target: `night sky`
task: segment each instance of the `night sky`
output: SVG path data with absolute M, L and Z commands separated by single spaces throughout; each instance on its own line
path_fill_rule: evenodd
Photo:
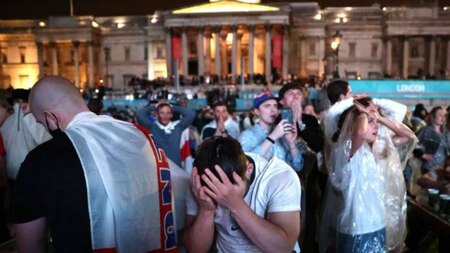
M 155 10 L 170 10 L 198 4 L 207 3 L 209 0 L 73 0 L 74 10 L 75 15 L 113 16 L 128 15 L 142 15 L 153 14 Z M 25 19 L 46 18 L 49 16 L 61 16 L 70 14 L 70 0 L 0 0 L 0 19 Z M 316 0 L 303 1 L 299 0 L 262 0 L 261 3 L 282 2 L 318 2 L 321 7 L 338 6 L 369 6 L 376 2 L 383 6 L 402 6 L 420 2 L 431 3 L 437 0 Z M 440 6 L 450 6 L 450 0 L 438 0 Z

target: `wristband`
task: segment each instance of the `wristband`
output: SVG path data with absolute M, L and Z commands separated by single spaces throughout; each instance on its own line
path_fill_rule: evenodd
M 267 140 L 273 144 L 275 144 L 275 141 L 271 138 L 268 136 L 267 135 L 266 140 Z

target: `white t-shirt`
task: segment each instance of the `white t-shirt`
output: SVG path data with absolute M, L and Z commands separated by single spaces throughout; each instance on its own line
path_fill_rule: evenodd
M 292 168 L 283 161 L 275 157 L 268 161 L 260 155 L 248 153 L 247 155 L 251 156 L 255 162 L 255 177 L 244 199 L 251 209 L 259 216 L 264 218 L 268 212 L 277 212 L 300 211 L 301 188 L 298 177 Z M 247 237 L 234 220 L 229 210 L 220 206 L 216 210 L 215 219 L 215 223 L 218 234 L 216 244 L 218 252 L 261 252 Z M 197 215 L 198 209 L 195 199 L 190 191 L 187 191 L 186 198 L 187 215 Z M 299 252 L 298 243 L 294 251 Z

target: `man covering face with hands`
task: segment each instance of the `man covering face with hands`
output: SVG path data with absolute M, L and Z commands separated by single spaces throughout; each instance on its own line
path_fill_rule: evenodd
M 194 168 L 191 178 L 191 191 L 187 193 L 187 214 L 184 235 L 184 245 L 188 252 L 207 252 L 215 242 L 218 252 L 285 252 L 300 251 L 296 241 L 300 232 L 300 201 L 301 193 L 299 180 L 292 168 L 283 161 L 275 157 L 268 161 L 261 156 L 254 154 L 245 154 L 237 141 L 231 138 L 221 137 L 213 137 L 205 140 L 199 147 L 194 164 Z M 213 238 L 216 231 L 217 237 Z

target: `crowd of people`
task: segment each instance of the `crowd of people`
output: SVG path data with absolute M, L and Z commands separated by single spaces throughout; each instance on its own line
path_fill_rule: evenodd
M 418 233 L 412 234 L 414 224 L 407 228 L 406 195 L 424 202 L 424 189 L 433 188 L 443 193 L 450 194 L 450 121 L 447 116 L 449 108 L 438 106 L 429 111 L 420 103 L 410 116 L 405 105 L 391 100 L 352 95 L 351 88 L 345 80 L 336 79 L 322 85 L 320 106 L 304 97 L 304 84 L 297 82 L 285 83 L 275 95 L 266 90 L 254 98 L 252 111 L 234 112 L 225 101 L 217 101 L 196 111 L 185 104 L 172 104 L 166 99 L 152 100 L 125 120 L 114 110 L 103 108 L 101 99 L 92 99 L 86 104 L 78 90 L 67 80 L 58 76 L 47 76 L 38 81 L 31 90 L 16 89 L 11 94 L 0 92 L 0 192 L 0 238 L 4 241 L 14 237 L 19 252 L 45 252 L 50 245 L 58 252 L 301 252 L 401 252 L 416 245 Z

